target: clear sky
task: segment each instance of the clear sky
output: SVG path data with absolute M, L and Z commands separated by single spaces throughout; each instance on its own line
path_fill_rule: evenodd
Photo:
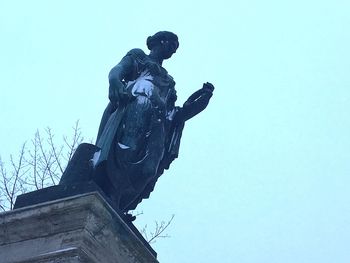
M 158 254 L 159 262 L 170 263 L 186 262 L 295 263 L 345 263 L 350 261 L 350 191 L 350 51 L 350 2 L 338 0 L 298 0 L 288 1 L 274 0 L 158 1 L 74 1 L 70 0 L 50 1 L 12 1 L 0 0 L 0 121 L 0 153 L 3 158 L 18 151 L 23 142 L 32 138 L 36 130 L 50 126 L 59 137 L 63 134 L 69 134 L 75 121 L 79 119 L 85 138 L 95 138 L 102 113 L 108 101 L 108 72 L 132 47 L 146 50 L 145 39 L 159 30 L 171 30 L 179 35 L 180 46 L 177 53 L 163 65 L 176 80 L 179 106 L 206 81 L 212 82 L 217 89 L 207 110 L 189 122 L 185 127 L 179 157 L 161 178 L 149 200 L 144 201 L 138 210 L 145 212 L 135 223 L 140 226 L 176 216 L 168 231 L 171 238 L 160 240 L 153 245 Z

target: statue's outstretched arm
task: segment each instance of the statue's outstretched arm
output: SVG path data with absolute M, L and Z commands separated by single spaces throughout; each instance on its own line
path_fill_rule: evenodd
M 179 113 L 179 116 L 177 116 L 177 120 L 182 121 L 186 121 L 199 113 L 204 110 L 207 106 L 211 97 L 212 97 L 214 88 L 213 84 L 206 82 L 208 83 L 204 83 L 202 88 L 192 94 L 184 104 Z

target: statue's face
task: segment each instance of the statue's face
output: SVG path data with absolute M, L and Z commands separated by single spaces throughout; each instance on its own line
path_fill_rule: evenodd
M 164 59 L 168 59 L 169 58 L 175 53 L 178 46 L 178 43 L 176 41 L 162 40 L 160 44 L 161 46 L 161 52 L 163 56 Z

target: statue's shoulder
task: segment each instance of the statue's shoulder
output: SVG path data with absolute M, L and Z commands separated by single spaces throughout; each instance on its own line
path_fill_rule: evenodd
M 133 48 L 135 49 L 132 49 L 125 55 L 130 56 L 137 60 L 142 61 L 147 57 L 145 56 L 147 56 L 143 50 L 138 48 Z

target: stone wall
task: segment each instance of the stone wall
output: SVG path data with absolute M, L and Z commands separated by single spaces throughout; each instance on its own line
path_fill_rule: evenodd
M 149 263 L 158 262 L 152 253 L 120 217 L 97 192 L 89 193 L 34 205 L 18 209 L 0 214 L 0 259 L 2 263 L 57 262 L 64 263 L 68 262 L 115 263 Z

